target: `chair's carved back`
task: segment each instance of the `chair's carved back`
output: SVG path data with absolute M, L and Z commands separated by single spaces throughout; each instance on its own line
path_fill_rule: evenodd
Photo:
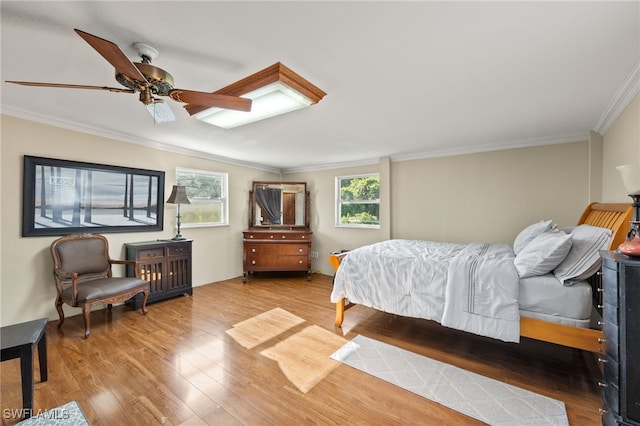
M 95 234 L 82 233 L 80 234 L 73 234 L 62 237 L 54 241 L 51 246 L 51 252 L 54 263 L 54 275 L 56 279 L 56 283 L 60 285 L 71 282 L 74 272 L 78 274 L 78 281 L 104 277 L 110 277 L 112 274 L 107 240 L 103 235 Z

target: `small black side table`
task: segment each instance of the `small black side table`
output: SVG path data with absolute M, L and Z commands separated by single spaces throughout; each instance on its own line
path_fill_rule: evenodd
M 40 376 L 40 381 L 45 382 L 48 378 L 46 336 L 46 327 L 48 319 L 44 318 L 23 323 L 7 326 L 1 328 L 0 342 L 1 348 L 1 361 L 20 358 L 22 388 L 23 408 L 23 418 L 30 418 L 33 410 L 34 394 L 34 367 L 33 363 L 35 346 L 38 346 L 38 352 Z

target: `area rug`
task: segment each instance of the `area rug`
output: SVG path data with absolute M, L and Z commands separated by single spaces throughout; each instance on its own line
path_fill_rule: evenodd
M 33 410 L 32 417 L 21 422 L 17 425 L 24 426 L 89 426 L 89 423 L 80 407 L 75 400 L 50 410 Z
M 260 354 L 277 362 L 282 372 L 299 391 L 306 393 L 338 367 L 340 363 L 330 358 L 329 355 L 345 344 L 348 340 L 316 325 L 312 325 L 280 341 L 275 345 L 261 351 Z
M 568 425 L 565 406 L 563 402 L 467 371 L 463 369 L 359 335 L 333 353 L 331 358 L 464 414 L 491 425 L 518 425 Z
M 290 329 L 306 321 L 305 320 L 280 308 L 276 308 L 233 325 L 233 327 L 225 332 L 247 349 L 251 349 L 272 339 L 280 335 Z

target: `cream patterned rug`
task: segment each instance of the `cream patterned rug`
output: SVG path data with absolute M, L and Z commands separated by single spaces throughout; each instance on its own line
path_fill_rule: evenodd
M 464 414 L 491 425 L 511 425 L 515 426 L 530 425 L 569 425 L 564 402 L 550 398 L 443 363 L 363 336 L 359 335 L 332 354 L 331 358 Z
M 17 424 L 23 426 L 89 426 L 89 423 L 80 407 L 76 401 L 71 401 L 71 402 L 49 410 L 33 410 L 32 417 Z

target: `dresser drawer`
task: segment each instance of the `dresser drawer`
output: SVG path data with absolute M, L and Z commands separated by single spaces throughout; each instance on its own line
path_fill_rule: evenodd
M 186 245 L 188 244 L 183 245 L 179 243 L 168 247 L 168 256 L 183 256 L 190 255 L 191 253 L 191 244 Z
M 604 365 L 603 382 L 606 383 L 619 383 L 619 365 L 616 358 L 615 359 L 608 354 L 605 354 L 603 358 L 605 361 Z
M 605 324 L 608 323 L 612 325 L 619 325 L 619 309 L 617 305 L 612 304 L 608 303 L 604 303 L 603 308 L 602 316 L 603 316 L 602 320 Z
M 613 412 L 611 408 L 612 407 L 603 406 L 603 410 L 601 418 L 603 426 L 617 426 L 618 424 L 617 418 L 615 414 Z
M 609 322 L 604 322 L 603 327 L 603 331 L 605 342 L 605 353 L 615 360 L 617 362 L 619 362 L 619 343 L 618 326 Z
M 617 271 L 612 269 L 607 268 L 603 268 L 602 272 L 603 274 L 602 282 L 603 284 L 603 302 L 615 305 L 619 304 L 618 303 L 618 294 L 617 275 Z
M 244 235 L 245 240 L 273 241 L 293 241 L 310 240 L 308 233 L 284 232 L 255 233 L 250 232 L 246 232 Z
M 144 262 L 147 260 L 160 258 L 161 260 L 165 255 L 163 246 L 157 248 L 153 248 L 149 249 L 139 250 L 137 256 L 139 261 Z
M 248 255 L 308 255 L 309 251 L 309 245 L 305 244 L 246 244 L 245 248 Z
M 256 270 L 260 269 L 269 270 L 281 270 L 285 271 L 290 270 L 307 270 L 309 266 L 308 256 L 283 256 L 273 255 L 267 256 L 247 255 L 246 262 L 246 268 L 250 270 Z
M 603 382 L 602 395 L 603 401 L 605 406 L 610 410 L 617 414 L 620 414 L 619 397 L 619 388 L 613 383 L 609 382 L 605 383 Z

